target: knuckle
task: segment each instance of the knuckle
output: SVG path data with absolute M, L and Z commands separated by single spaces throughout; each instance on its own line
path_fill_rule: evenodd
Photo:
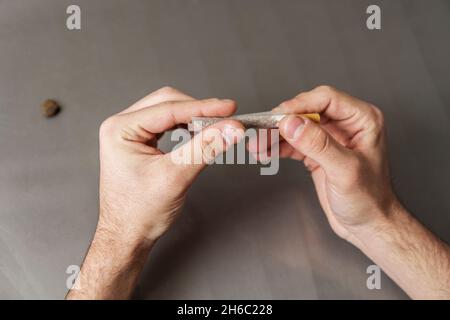
M 210 131 L 202 137 L 201 144 L 201 155 L 203 163 L 209 164 L 214 161 L 221 151 L 222 147 L 224 143 L 223 139 L 219 132 L 214 131 Z
M 384 130 L 384 117 L 382 111 L 378 108 L 372 105 L 369 105 L 369 110 L 366 114 L 365 120 L 367 124 L 367 130 L 371 133 L 370 137 L 370 141 L 371 141 L 376 144 L 382 139 Z
M 302 92 L 298 94 L 297 94 L 294 99 L 299 99 L 297 100 L 303 99 L 306 95 L 307 97 L 307 92 Z
M 100 138 L 104 138 L 109 136 L 115 132 L 117 127 L 117 121 L 116 116 L 111 116 L 102 122 L 99 129 L 99 134 Z
M 338 94 L 337 90 L 333 87 L 328 85 L 322 85 L 317 87 L 311 91 L 315 96 L 315 97 L 321 101 L 329 103 L 333 100 L 337 100 L 338 98 Z
M 213 160 L 214 160 L 217 154 L 215 149 L 214 147 L 214 143 L 212 139 L 203 139 L 201 144 L 202 156 L 202 161 L 205 163 L 209 163 Z
M 178 92 L 176 89 L 170 86 L 164 86 L 156 91 L 157 94 L 165 95 L 165 96 L 174 94 Z
M 203 101 L 206 104 L 218 104 L 220 103 L 220 99 L 216 98 L 210 98 Z
M 377 128 L 382 129 L 384 126 L 384 121 L 385 121 L 383 112 L 377 107 L 376 106 L 372 106 L 371 108 L 373 113 L 373 115 Z
M 323 94 L 328 95 L 334 95 L 336 93 L 336 89 L 333 87 L 329 85 L 321 85 L 317 87 L 314 90 Z

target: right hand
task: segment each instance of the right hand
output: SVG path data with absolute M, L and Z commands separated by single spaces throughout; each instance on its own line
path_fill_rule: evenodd
M 398 202 L 391 186 L 386 149 L 383 115 L 377 107 L 348 95 L 328 86 L 320 86 L 311 91 L 302 93 L 291 99 L 280 104 L 274 111 L 288 113 L 320 113 L 322 117 L 321 124 L 317 124 L 308 119 L 291 116 L 285 117 L 279 124 L 280 134 L 286 140 L 280 143 L 280 156 L 302 160 L 311 173 L 321 205 L 333 230 L 341 237 L 357 245 L 357 233 L 367 226 L 380 227 L 386 219 L 388 213 Z

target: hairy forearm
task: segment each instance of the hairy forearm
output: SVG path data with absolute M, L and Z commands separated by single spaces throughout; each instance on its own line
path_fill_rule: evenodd
M 412 299 L 450 299 L 450 247 L 434 235 L 404 209 L 400 204 L 396 203 L 384 219 L 366 228 L 355 231 L 355 243 L 363 252 L 383 269 Z
M 74 287 L 67 295 L 66 299 L 126 299 L 130 298 L 153 243 L 134 240 L 114 233 L 109 230 L 99 227 L 97 230 Z

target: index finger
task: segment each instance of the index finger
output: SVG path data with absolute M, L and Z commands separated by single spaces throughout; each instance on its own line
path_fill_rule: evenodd
M 328 86 L 320 86 L 310 91 L 305 92 L 298 95 L 292 99 L 282 103 L 272 111 L 291 113 L 319 113 L 334 121 L 343 121 L 363 116 L 370 115 L 372 112 L 372 106 L 368 103 L 346 94 Z
M 327 86 L 320 86 L 308 92 L 303 93 L 288 101 L 284 102 L 278 107 L 273 110 L 277 112 L 292 113 L 319 113 L 325 116 L 326 120 L 330 121 L 322 123 L 322 127 L 330 134 L 342 145 L 349 147 L 371 148 L 384 139 L 378 139 L 383 133 L 384 122 L 382 112 L 370 103 L 360 100 L 349 95 Z
M 192 117 L 224 117 L 232 115 L 236 110 L 236 102 L 226 99 L 221 100 L 217 99 L 207 99 L 203 100 L 179 101 L 172 101 L 166 102 L 153 106 L 140 109 L 136 111 L 118 116 L 123 118 L 123 124 L 129 128 L 138 131 L 143 129 L 148 132 L 155 134 L 161 133 L 174 127 L 180 124 L 185 124 L 191 121 Z
M 174 88 L 167 86 L 165 86 L 149 94 L 143 98 L 136 102 L 131 106 L 124 110 L 119 113 L 122 114 L 140 110 L 146 107 L 152 106 L 163 102 L 170 101 L 182 101 L 195 100 L 194 98 Z

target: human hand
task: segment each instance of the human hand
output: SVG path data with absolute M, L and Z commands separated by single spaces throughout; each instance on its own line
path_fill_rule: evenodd
M 311 173 L 320 202 L 331 226 L 336 233 L 360 249 L 389 275 L 411 298 L 428 299 L 448 299 L 450 295 L 450 247 L 428 230 L 409 213 L 401 204 L 393 191 L 390 180 L 386 148 L 383 116 L 380 110 L 373 105 L 350 96 L 333 88 L 322 86 L 311 91 L 302 93 L 274 109 L 276 113 L 318 113 L 322 115 L 321 123 L 317 124 L 308 119 L 291 115 L 282 119 L 279 124 L 280 135 L 286 140 L 279 143 L 279 155 L 303 161 L 305 165 Z M 267 141 L 265 146 L 270 147 L 272 141 Z M 255 150 L 264 154 L 266 150 Z
M 209 127 L 197 135 L 188 143 L 170 153 L 165 154 L 157 148 L 157 140 L 165 131 L 190 121 L 194 116 L 229 116 L 235 112 L 236 106 L 233 101 L 216 99 L 196 100 L 172 88 L 162 88 L 144 98 L 127 109 L 103 122 L 100 131 L 100 217 L 97 231 L 113 233 L 129 241 L 156 240 L 168 229 L 180 211 L 185 199 L 186 191 L 200 172 L 208 162 L 242 137 L 244 133 L 242 125 L 238 121 L 226 120 Z M 191 154 L 192 149 L 200 152 L 192 152 L 193 158 L 184 163 L 175 163 L 172 157 L 176 152 L 179 157 Z
M 322 117 L 320 126 L 309 119 L 293 116 L 285 117 L 279 124 L 280 134 L 285 140 L 280 143 L 280 157 L 287 157 L 303 161 L 312 176 L 321 205 L 333 230 L 341 237 L 356 245 L 358 241 L 356 234 L 367 226 L 382 224 L 392 206 L 397 205 L 397 199 L 391 187 L 386 148 L 383 116 L 380 110 L 373 105 L 350 96 L 331 87 L 321 86 L 311 91 L 302 93 L 290 100 L 281 103 L 273 112 L 294 113 L 320 113 Z

